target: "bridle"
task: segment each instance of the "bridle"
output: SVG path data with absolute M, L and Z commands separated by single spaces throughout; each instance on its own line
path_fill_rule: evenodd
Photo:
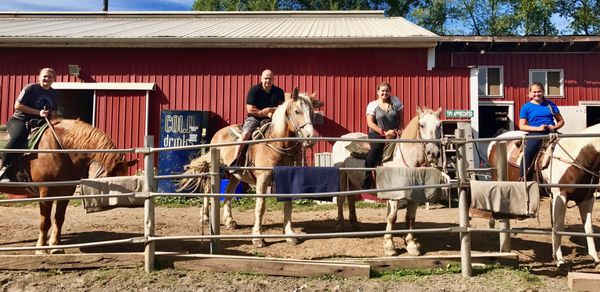
M 266 143 L 267 146 L 279 154 L 284 155 L 290 157 L 297 157 L 297 149 L 301 141 L 296 140 L 291 147 L 280 147 L 277 143 L 269 142 Z M 312 126 L 312 122 L 309 118 L 304 124 L 300 125 L 292 118 L 291 109 L 292 105 L 291 102 L 286 110 L 288 122 L 293 126 L 295 137 L 300 137 L 299 132 L 305 127 L 309 125 Z M 272 136 L 268 137 L 265 134 L 265 138 L 273 138 Z M 291 151 L 294 154 L 290 154 Z

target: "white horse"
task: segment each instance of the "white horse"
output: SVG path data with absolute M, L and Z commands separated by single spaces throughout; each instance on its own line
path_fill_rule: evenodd
M 396 148 L 392 160 L 385 162 L 382 166 L 403 167 L 412 167 L 436 165 L 441 153 L 438 143 L 396 143 Z M 441 123 L 440 119 L 441 107 L 436 111 L 426 108 L 417 107 L 417 114 L 405 128 L 401 135 L 400 139 L 439 139 L 441 135 Z M 338 167 L 365 167 L 364 160 L 357 159 L 352 157 L 346 147 L 351 142 L 339 141 L 333 145 L 332 154 L 332 163 Z M 365 175 L 365 171 L 340 171 L 340 191 L 359 190 Z M 399 204 L 399 200 L 387 200 L 387 220 L 386 231 L 393 231 L 393 225 L 396 221 Z M 407 229 L 412 229 L 416 216 L 417 204 L 412 201 L 406 201 L 407 205 L 405 224 Z M 348 196 L 349 221 L 353 229 L 356 229 L 358 223 L 355 206 L 356 195 Z M 420 254 L 420 247 L 412 233 L 405 236 L 406 248 L 409 254 L 415 256 Z M 384 239 L 384 254 L 391 256 L 397 254 L 391 234 L 385 234 Z M 338 196 L 337 200 L 338 208 L 338 218 L 337 229 L 342 231 L 344 223 L 343 207 L 346 196 Z M 341 138 L 368 138 L 365 133 L 348 133 Z

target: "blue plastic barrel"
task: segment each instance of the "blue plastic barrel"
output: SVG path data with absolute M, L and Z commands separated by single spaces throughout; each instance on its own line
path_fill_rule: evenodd
M 229 182 L 229 179 L 221 179 L 221 193 L 225 193 L 227 187 Z M 234 192 L 234 194 L 242 194 L 243 192 L 243 187 L 241 183 L 239 183 Z M 224 197 L 220 197 L 220 201 L 224 202 Z

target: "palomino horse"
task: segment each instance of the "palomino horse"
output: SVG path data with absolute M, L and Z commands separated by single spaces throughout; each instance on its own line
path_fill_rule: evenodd
M 126 175 L 129 167 L 135 164 L 138 160 L 124 161 L 124 155 L 119 153 L 80 153 L 35 153 L 24 156 L 21 160 L 22 167 L 30 176 L 32 182 L 64 181 L 75 180 L 88 177 L 101 177 Z M 108 136 L 103 132 L 84 122 L 77 120 L 60 119 L 51 121 L 57 136 L 64 149 L 115 149 L 114 145 Z M 0 186 L 0 192 L 16 194 L 29 194 L 38 195 L 42 198 L 47 197 L 73 195 L 76 186 L 36 187 Z M 36 246 L 40 247 L 47 244 L 47 234 L 51 225 L 51 217 L 53 201 L 39 202 L 40 214 L 39 236 Z M 69 201 L 56 201 L 56 208 L 53 223 L 53 230 L 49 241 L 49 245 L 55 246 L 60 244 L 61 230 L 64 222 L 66 210 Z M 50 129 L 47 129 L 40 140 L 37 149 L 61 149 L 60 145 Z M 11 168 L 8 173 L 9 177 L 15 178 L 15 169 Z M 57 253 L 63 250 L 52 250 Z M 42 250 L 35 253 L 44 253 Z
M 321 102 L 304 93 L 300 94 L 296 88 L 291 98 L 277 108 L 272 117 L 272 121 L 264 135 L 266 139 L 291 137 L 308 138 L 315 136 L 312 121 L 314 107 L 322 106 Z M 292 165 L 298 164 L 302 145 L 308 146 L 313 144 L 307 141 L 303 142 L 297 141 L 281 141 L 277 142 L 260 143 L 249 145 L 247 152 L 249 164 L 259 168 Z M 271 170 L 260 170 L 256 169 L 237 172 L 229 176 L 229 183 L 225 193 L 233 193 L 240 181 L 256 186 L 256 194 L 265 194 L 272 183 L 273 177 Z M 187 165 L 185 174 L 195 174 L 208 172 L 210 165 L 210 152 L 194 160 Z M 255 223 L 252 231 L 253 235 L 262 235 L 262 220 L 265 210 L 265 198 L 257 196 L 255 210 Z M 229 134 L 233 130 L 239 130 L 241 125 L 231 125 L 220 130 L 212 137 L 211 144 L 231 142 L 237 141 Z M 208 190 L 206 179 L 191 178 L 182 180 L 179 184 L 181 190 L 192 189 Z M 292 201 L 284 201 L 284 224 L 285 234 L 293 235 L 291 216 L 292 206 Z M 226 228 L 236 228 L 236 223 L 231 214 L 231 197 L 225 199 L 223 215 Z M 221 147 L 220 155 L 221 161 L 232 161 L 235 156 L 235 146 Z M 258 247 L 264 247 L 266 244 L 263 238 L 253 238 L 253 244 Z M 293 243 L 298 241 L 294 238 L 288 238 L 287 241 Z M 207 205 L 206 200 L 203 208 Z
M 544 163 L 534 162 L 540 165 L 541 169 L 540 173 L 541 177 L 535 177 L 540 183 L 557 184 L 584 184 L 597 185 L 599 181 L 600 169 L 600 137 L 559 138 L 552 152 L 552 147 L 548 147 L 539 161 Z M 551 187 L 550 191 L 552 195 L 552 213 L 553 229 L 557 231 L 563 231 L 566 211 L 568 201 L 573 201 L 578 207 L 582 222 L 586 233 L 593 233 L 592 212 L 595 199 L 594 194 L 595 188 Z M 553 255 L 559 268 L 565 264 L 561 249 L 561 236 L 556 235 L 552 237 Z M 597 254 L 593 237 L 587 237 L 588 253 L 594 261 L 597 268 L 600 264 L 600 260 Z M 489 162 L 492 167 L 496 167 L 495 150 L 495 143 L 491 143 L 488 149 Z M 514 180 L 518 177 L 519 169 L 517 165 L 509 162 L 509 180 Z M 579 134 L 600 134 L 600 123 L 582 130 Z M 503 134 L 497 137 L 508 137 L 523 136 L 526 132 L 512 131 Z M 514 148 L 515 140 L 508 142 L 507 149 Z
M 393 158 L 389 161 L 383 163 L 383 166 L 402 167 L 412 167 L 436 165 L 441 153 L 438 143 L 397 143 Z M 426 108 L 417 108 L 417 114 L 405 128 L 401 135 L 400 139 L 441 139 L 440 119 L 441 107 L 436 111 Z M 364 160 L 352 158 L 346 147 L 351 142 L 339 141 L 333 145 L 332 154 L 332 161 L 336 167 L 364 167 Z M 340 187 L 342 191 L 360 189 L 365 176 L 365 171 L 341 171 L 340 176 Z M 399 200 L 387 200 L 388 214 L 386 220 L 386 231 L 391 231 L 396 220 L 399 204 Z M 408 200 L 405 222 L 407 229 L 412 229 L 416 217 L 417 203 Z M 356 230 L 357 220 L 355 206 L 356 196 L 348 196 L 349 220 L 352 228 Z M 419 247 L 413 235 L 410 233 L 405 236 L 406 248 L 410 255 L 420 255 Z M 384 253 L 391 256 L 397 254 L 391 234 L 386 234 L 384 238 Z M 343 229 L 344 220 L 343 207 L 345 196 L 338 196 L 338 230 Z M 342 136 L 342 138 L 368 138 L 364 133 L 352 133 Z

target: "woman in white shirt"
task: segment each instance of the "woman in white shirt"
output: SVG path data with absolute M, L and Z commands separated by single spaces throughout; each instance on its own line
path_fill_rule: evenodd
M 366 112 L 366 119 L 368 127 L 368 137 L 371 139 L 393 139 L 398 137 L 403 127 L 403 104 L 398 97 L 391 96 L 391 85 L 387 82 L 382 82 L 377 87 L 377 100 L 372 101 L 368 104 Z M 370 148 L 365 161 L 365 167 L 369 168 L 374 167 L 380 164 L 383 154 L 385 143 L 370 143 Z M 362 187 L 364 189 L 372 189 L 373 185 L 373 175 L 372 171 L 367 171 Z

